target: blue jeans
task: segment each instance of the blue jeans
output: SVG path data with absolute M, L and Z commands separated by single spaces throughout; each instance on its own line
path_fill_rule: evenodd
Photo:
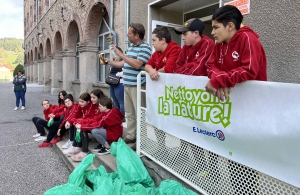
M 22 102 L 22 106 L 26 107 L 25 106 L 25 92 L 23 91 L 15 91 L 16 101 L 16 107 L 19 107 L 20 102 L 20 98 Z
M 124 102 L 124 86 L 121 82 L 119 85 L 115 86 L 111 86 L 111 85 L 109 86 L 110 94 L 112 98 L 114 103 L 114 107 L 119 109 L 125 117 Z

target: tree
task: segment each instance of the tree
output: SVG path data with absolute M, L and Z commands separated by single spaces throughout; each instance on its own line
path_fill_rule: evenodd
M 20 64 L 18 64 L 15 68 L 13 74 L 14 76 L 17 75 L 18 71 L 20 71 L 24 72 L 24 66 Z

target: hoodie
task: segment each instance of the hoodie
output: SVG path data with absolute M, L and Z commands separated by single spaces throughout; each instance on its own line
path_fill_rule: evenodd
M 210 57 L 206 65 L 207 66 L 208 76 L 210 78 L 210 82 L 215 89 L 222 87 L 234 87 L 236 83 L 240 83 L 249 80 L 256 80 L 267 81 L 267 64 L 265 52 L 259 40 L 258 41 L 259 35 L 253 31 L 250 27 L 244 26 L 237 31 L 228 43 L 219 43 L 215 45 L 213 52 Z
M 207 72 L 206 67 L 205 65 L 209 57 L 210 56 L 214 46 L 214 44 L 213 40 L 208 37 L 204 35 L 202 35 L 201 40 L 194 45 L 195 46 L 190 46 L 184 45 L 180 53 L 176 62 L 176 66 L 174 72 L 175 73 L 183 74 L 187 75 L 206 76 L 207 76 Z
M 26 77 L 23 73 L 21 76 L 16 75 L 14 78 L 13 82 L 14 86 L 14 92 L 19 91 L 24 91 L 26 94 Z
M 176 42 L 172 41 L 171 41 L 166 48 L 164 52 L 155 51 L 152 55 L 151 57 L 146 64 L 150 65 L 155 69 L 158 71 L 160 69 L 164 67 L 165 74 L 166 73 L 173 73 L 173 71 L 175 67 L 175 63 L 177 59 L 181 49 L 179 45 Z
M 104 112 L 99 115 L 94 117 L 94 119 L 87 120 L 81 121 L 81 130 L 86 131 L 87 131 L 91 130 L 95 128 L 99 128 L 103 127 L 106 131 L 106 135 L 107 139 L 108 142 L 112 142 L 117 141 L 121 136 L 122 138 L 123 130 L 122 123 L 123 115 L 120 111 L 120 110 L 116 108 L 113 108 L 107 112 Z

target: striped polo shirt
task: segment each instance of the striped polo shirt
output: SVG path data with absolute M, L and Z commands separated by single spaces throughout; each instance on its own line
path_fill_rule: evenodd
M 137 76 L 142 70 L 143 72 L 146 63 L 149 59 L 151 56 L 151 46 L 143 41 L 138 45 L 133 45 L 130 47 L 129 47 L 127 51 L 126 56 L 131 58 L 134 59 L 138 59 L 142 61 L 144 63 L 143 64 L 140 69 L 137 70 L 125 62 L 124 64 L 123 73 L 124 85 L 127 86 L 137 86 Z M 146 79 L 145 75 L 142 75 L 141 82 L 143 85 L 146 81 Z

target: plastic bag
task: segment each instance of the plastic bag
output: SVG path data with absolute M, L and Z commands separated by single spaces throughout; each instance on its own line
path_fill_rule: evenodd
M 183 185 L 177 182 L 178 181 L 170 180 L 165 180 L 160 183 L 160 184 L 157 195 L 197 195 L 197 193 L 196 193 L 191 190 L 187 189 L 186 188 L 182 186 Z
M 79 129 L 77 129 L 76 132 L 75 138 L 76 142 L 81 142 L 81 135 L 80 134 L 81 130 Z
M 52 126 L 52 125 L 54 122 L 54 118 L 50 118 L 50 119 L 47 124 L 48 127 Z
M 82 161 L 73 171 L 70 175 L 68 181 L 68 183 L 63 185 L 57 186 L 48 190 L 43 194 L 46 195 L 87 195 L 92 193 L 92 191 L 85 183 L 85 179 L 84 177 L 86 169 L 92 164 L 95 157 L 95 155 L 93 154 L 88 154 Z M 89 192 L 91 193 L 86 193 Z

